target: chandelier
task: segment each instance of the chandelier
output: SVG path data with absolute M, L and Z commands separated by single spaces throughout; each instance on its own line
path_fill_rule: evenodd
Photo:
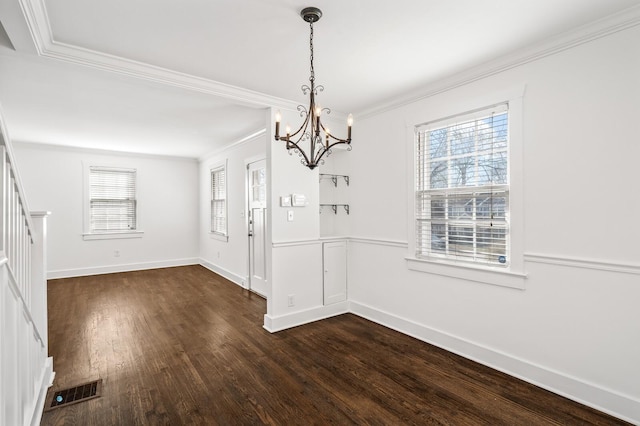
M 321 115 L 331 113 L 330 109 L 321 107 L 315 103 L 315 98 L 318 93 L 324 90 L 324 86 L 315 84 L 313 36 L 313 24 L 323 16 L 320 9 L 313 7 L 307 7 L 300 12 L 301 18 L 310 24 L 310 70 L 309 85 L 304 84 L 301 88 L 304 95 L 309 95 L 309 107 L 307 108 L 303 105 L 298 105 L 297 109 L 304 120 L 299 129 L 293 133 L 287 124 L 286 131 L 286 136 L 280 136 L 280 126 L 281 116 L 280 111 L 276 111 L 275 134 L 275 141 L 282 140 L 286 142 L 286 148 L 290 155 L 295 151 L 301 158 L 301 163 L 312 170 L 324 162 L 323 156 L 331 154 L 331 148 L 337 145 L 346 144 L 350 150 L 353 117 L 350 113 L 347 120 L 347 139 L 336 138 L 331 132 L 329 128 L 324 126 L 321 121 Z M 305 152 L 301 144 L 308 141 L 309 149 Z

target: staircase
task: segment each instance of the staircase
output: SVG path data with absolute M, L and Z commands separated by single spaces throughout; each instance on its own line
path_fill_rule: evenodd
M 46 226 L 47 212 L 30 212 L 28 208 L 12 152 L 11 145 L 2 115 L 0 110 L 0 209 L 2 213 L 0 225 L 0 425 L 39 425 L 46 393 L 53 380 L 52 358 L 48 357 L 47 324 L 46 241 Z

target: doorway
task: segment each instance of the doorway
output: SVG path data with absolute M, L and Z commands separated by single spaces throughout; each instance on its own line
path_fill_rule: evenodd
M 247 164 L 248 204 L 248 226 L 249 248 L 249 277 L 248 288 L 252 291 L 266 298 L 267 294 L 266 271 L 266 239 L 267 187 L 266 160 L 261 160 Z

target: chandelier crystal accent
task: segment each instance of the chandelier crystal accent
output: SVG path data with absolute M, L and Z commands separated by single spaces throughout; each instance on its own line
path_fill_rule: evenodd
M 276 111 L 275 122 L 275 141 L 286 141 L 286 147 L 290 155 L 295 151 L 301 158 L 301 163 L 312 170 L 319 165 L 324 164 L 323 157 L 331 154 L 332 147 L 345 143 L 351 151 L 351 142 L 353 117 L 350 113 L 347 120 L 347 139 L 339 139 L 331 133 L 328 127 L 324 126 L 321 121 L 321 114 L 330 114 L 331 110 L 327 108 L 323 108 L 316 104 L 315 97 L 325 89 L 322 85 L 316 85 L 315 81 L 313 35 L 314 36 L 313 26 L 322 16 L 321 10 L 314 7 L 307 7 L 300 12 L 301 18 L 310 24 L 310 70 L 309 85 L 304 84 L 301 88 L 304 95 L 309 95 L 309 108 L 299 104 L 297 109 L 304 120 L 301 126 L 293 133 L 287 124 L 286 129 L 286 136 L 280 136 L 280 128 L 281 116 L 280 111 Z M 308 141 L 309 147 L 308 151 L 303 150 L 301 144 Z

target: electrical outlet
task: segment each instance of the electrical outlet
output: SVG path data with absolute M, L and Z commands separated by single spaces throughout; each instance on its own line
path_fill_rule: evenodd
M 293 307 L 295 303 L 294 302 L 294 296 L 295 295 L 291 294 L 289 295 L 288 296 L 288 305 L 289 307 Z

